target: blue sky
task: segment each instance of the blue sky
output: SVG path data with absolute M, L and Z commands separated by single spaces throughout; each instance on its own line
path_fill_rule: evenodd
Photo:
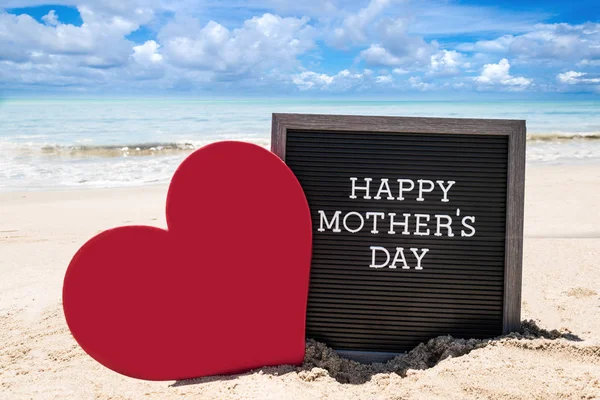
M 521 98 L 574 97 L 596 98 L 600 92 L 600 8 L 592 1 L 549 1 L 355 0 L 309 0 L 295 1 L 275 0 L 185 1 L 163 0 L 56 0 L 52 3 L 36 0 L 3 0 L 0 7 L 0 95 L 69 94 L 159 95 L 163 94 L 251 96 L 327 96 L 405 98 L 469 98 L 473 96 L 517 96 Z

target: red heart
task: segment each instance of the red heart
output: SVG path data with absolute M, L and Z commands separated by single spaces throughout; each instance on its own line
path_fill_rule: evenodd
M 166 211 L 168 230 L 145 226 L 120 227 L 102 232 L 83 245 L 73 258 L 66 273 L 63 289 L 63 306 L 67 322 L 75 339 L 88 354 L 110 369 L 131 377 L 152 380 L 172 380 L 219 374 L 236 373 L 266 365 L 299 364 L 303 361 L 305 345 L 305 317 L 311 255 L 312 232 L 309 208 L 301 186 L 289 168 L 274 154 L 256 145 L 238 142 L 219 142 L 204 147 L 191 154 L 176 171 L 169 188 Z

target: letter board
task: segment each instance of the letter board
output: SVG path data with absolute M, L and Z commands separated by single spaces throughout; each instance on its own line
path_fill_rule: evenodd
M 273 114 L 272 150 L 283 159 L 297 176 L 308 198 L 313 224 L 313 251 L 306 324 L 307 336 L 323 342 L 353 358 L 365 361 L 381 361 L 436 336 L 449 334 L 455 337 L 472 338 L 493 337 L 518 328 L 520 321 L 522 242 L 525 156 L 525 121 L 494 120 Z

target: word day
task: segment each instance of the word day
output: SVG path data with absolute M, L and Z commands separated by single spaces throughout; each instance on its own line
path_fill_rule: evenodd
M 410 267 L 406 260 L 405 249 L 401 247 L 396 247 L 394 257 L 390 265 L 391 254 L 385 247 L 377 246 L 369 246 L 372 253 L 372 260 L 370 268 L 383 268 L 389 265 L 389 269 L 396 269 L 398 264 L 403 269 L 410 269 Z M 416 260 L 415 270 L 422 270 L 421 262 L 427 252 L 430 250 L 426 248 L 421 249 L 415 248 L 410 248 L 410 251 Z M 382 263 L 377 263 L 377 252 L 382 252 L 386 257 L 386 261 Z

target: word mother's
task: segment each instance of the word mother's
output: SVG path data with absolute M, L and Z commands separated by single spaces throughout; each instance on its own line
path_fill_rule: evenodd
M 475 235 L 475 216 L 461 216 L 461 212 L 458 207 L 452 216 L 446 213 L 430 214 L 412 213 L 401 213 L 401 216 L 394 212 L 371 211 L 363 213 L 352 211 L 345 212 L 335 211 L 329 214 L 323 210 L 318 210 L 320 220 L 318 232 L 330 231 L 336 233 L 342 232 L 342 228 L 352 234 L 360 232 L 364 229 L 370 229 L 370 234 L 407 235 L 424 236 L 471 237 Z M 415 181 L 410 179 L 398 179 L 391 181 L 386 178 L 381 178 L 376 181 L 372 178 L 366 177 L 360 183 L 358 177 L 350 177 L 350 183 L 351 189 L 349 199 L 357 199 L 387 201 L 403 201 L 411 196 L 418 202 L 435 201 L 446 203 L 450 203 L 450 190 L 457 183 L 454 181 L 420 179 Z M 394 269 L 399 266 L 403 269 L 411 269 L 407 259 L 414 261 L 415 270 L 423 270 L 423 260 L 428 252 L 429 248 L 415 248 L 405 249 L 399 246 L 391 250 L 381 246 L 370 246 L 372 263 L 368 267 L 377 269 L 387 267 Z M 438 186 L 441 191 L 441 195 L 433 193 Z

